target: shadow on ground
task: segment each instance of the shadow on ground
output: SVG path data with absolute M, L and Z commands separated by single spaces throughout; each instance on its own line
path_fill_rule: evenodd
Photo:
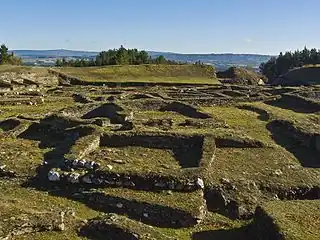
M 270 116 L 268 112 L 262 109 L 256 108 L 257 107 L 242 105 L 244 106 L 241 106 L 237 107 L 240 109 L 249 111 L 254 112 L 258 114 L 259 114 L 258 119 L 262 121 L 265 121 L 266 122 L 270 120 Z
M 177 102 L 174 102 L 169 104 L 164 107 L 160 108 L 160 111 L 164 112 L 168 111 L 173 112 L 175 112 L 187 117 L 198 119 L 208 119 L 212 117 L 209 114 L 203 113 L 197 110 L 197 109 L 186 104 L 181 103 Z
M 303 167 L 312 168 L 320 168 L 320 153 L 314 149 L 303 145 L 298 141 L 289 136 L 288 133 L 279 126 L 273 122 L 272 122 L 267 125 L 267 129 L 271 132 L 273 140 L 279 145 L 286 149 L 286 150 L 294 155 L 299 161 Z
M 246 226 L 244 227 L 231 229 L 223 230 L 206 231 L 193 233 L 192 238 L 192 240 L 251 240 L 255 239 L 253 238 L 249 235 L 249 228 L 250 227 Z
M 299 100 L 294 101 L 293 99 L 288 99 L 283 97 L 283 98 L 276 100 L 270 101 L 266 101 L 265 103 L 272 106 L 277 107 L 288 110 L 291 110 L 295 112 L 302 113 L 314 113 L 320 111 L 320 105 L 318 104 L 312 104 L 306 101 L 297 101 Z

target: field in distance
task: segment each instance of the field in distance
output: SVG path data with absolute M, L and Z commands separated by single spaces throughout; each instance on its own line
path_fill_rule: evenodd
M 123 66 L 90 67 L 80 68 L 69 67 L 55 68 L 55 70 L 70 76 L 78 78 L 84 81 L 93 82 L 138 82 L 175 83 L 198 84 L 218 84 L 219 82 L 215 75 L 213 66 L 204 65 L 127 65 Z

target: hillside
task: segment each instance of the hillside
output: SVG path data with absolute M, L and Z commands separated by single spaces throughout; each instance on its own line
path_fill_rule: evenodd
M 254 71 L 239 67 L 232 67 L 224 71 L 217 72 L 217 77 L 221 79 L 224 83 L 238 84 L 249 85 L 263 85 L 265 80 L 263 76 L 262 75 L 255 72 Z
M 139 66 L 115 66 L 99 68 L 57 68 L 0 66 L 0 202 L 0 239 L 25 240 L 75 239 L 80 240 L 96 239 L 125 240 L 209 240 L 213 239 L 232 240 L 282 240 L 319 239 L 320 139 L 320 113 L 319 88 L 314 86 L 300 87 L 249 86 L 224 84 L 181 84 L 180 80 L 189 77 L 208 81 L 212 80 L 200 66 L 188 65 L 175 66 L 159 65 L 143 65 Z M 152 75 L 162 82 L 150 83 Z M 135 82 L 124 81 L 129 75 Z M 83 80 L 76 79 L 73 75 L 81 76 Z M 56 74 L 58 70 L 69 74 Z M 109 81 L 116 83 L 110 87 Z
M 216 54 L 213 53 L 209 54 L 184 54 L 174 53 L 154 52 L 150 52 L 150 55 L 155 57 L 161 55 L 163 55 L 166 59 L 185 62 L 193 62 L 200 61 L 204 63 L 213 65 L 219 70 L 225 70 L 232 66 L 240 66 L 245 67 L 250 66 L 255 69 L 258 69 L 259 65 L 264 62 L 268 61 L 272 57 L 269 55 L 247 54 L 234 54 L 230 53 Z
M 149 64 L 147 65 L 134 65 L 114 66 L 96 67 L 74 68 L 70 67 L 54 68 L 57 72 L 63 73 L 71 77 L 78 78 L 86 82 L 98 82 L 102 83 L 113 82 L 133 82 L 164 83 L 169 82 L 173 83 L 208 84 L 213 84 L 218 82 L 215 76 L 215 72 L 213 66 L 183 65 L 155 65 Z
M 290 71 L 286 74 L 279 77 L 273 84 L 276 85 L 286 85 L 290 86 L 301 85 L 320 85 L 320 67 L 318 66 L 307 66 L 309 67 L 305 67 L 294 69 Z

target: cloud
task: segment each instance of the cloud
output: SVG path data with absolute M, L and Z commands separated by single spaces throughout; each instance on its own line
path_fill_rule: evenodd
M 253 40 L 249 38 L 245 38 L 244 41 L 248 43 L 252 43 L 253 41 Z

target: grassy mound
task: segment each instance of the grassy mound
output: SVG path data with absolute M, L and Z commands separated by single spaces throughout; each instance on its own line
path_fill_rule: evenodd
M 131 65 L 127 66 L 116 66 L 98 67 L 76 68 L 71 68 L 69 67 L 56 69 L 60 72 L 69 75 L 69 76 L 79 78 L 84 81 L 91 82 L 155 82 L 168 83 L 166 82 L 197 84 L 210 84 L 217 83 L 214 68 L 211 66 L 183 65 Z
M 298 86 L 296 85 L 319 85 L 320 83 L 320 70 L 319 66 L 315 66 L 313 67 L 305 67 L 294 69 L 290 71 L 286 74 L 285 75 L 280 77 L 274 84 L 277 85 Z
M 217 75 L 218 78 L 225 79 L 222 81 L 229 83 L 236 84 L 255 85 L 263 85 L 264 83 L 264 77 L 261 75 L 257 73 L 244 68 L 238 67 L 230 67 L 230 68 L 223 72 L 218 72 Z

